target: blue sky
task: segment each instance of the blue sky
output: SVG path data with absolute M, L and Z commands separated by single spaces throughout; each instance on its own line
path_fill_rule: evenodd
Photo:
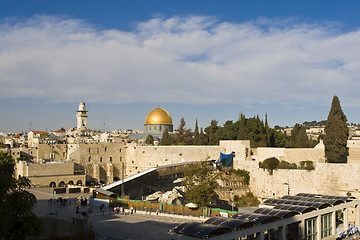
M 20 1 L 0 0 L 0 108 L 3 113 L 0 117 L 0 131 L 29 131 L 31 121 L 32 130 L 55 130 L 61 127 L 68 129 L 76 125 L 75 112 L 80 101 L 85 100 L 89 113 L 88 124 L 90 128 L 103 130 L 105 121 L 105 130 L 126 129 L 142 129 L 146 115 L 159 104 L 172 115 L 175 130 L 179 126 L 180 118 L 184 117 L 188 128 L 194 128 L 195 118 L 204 129 L 212 119 L 218 120 L 221 125 L 227 120 L 237 120 L 240 112 L 250 117 L 258 114 L 263 119 L 266 112 L 270 125 L 292 126 L 298 122 L 326 119 L 333 95 L 337 94 L 349 122 L 360 123 L 359 91 L 360 61 L 360 1 L 216 1 L 212 0 L 182 1 L 169 0 L 165 1 L 56 1 Z

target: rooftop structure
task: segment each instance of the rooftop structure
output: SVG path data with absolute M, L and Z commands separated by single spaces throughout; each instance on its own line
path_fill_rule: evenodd
M 350 208 L 353 215 L 353 223 L 352 228 L 358 227 L 360 222 L 360 210 L 359 205 L 360 201 L 352 197 L 345 197 L 300 193 L 295 196 L 286 196 L 281 199 L 269 199 L 265 201 L 261 207 L 257 209 L 252 213 L 240 213 L 235 215 L 230 218 L 220 218 L 218 217 L 209 219 L 203 223 L 184 223 L 170 230 L 169 235 L 169 239 L 175 240 L 176 239 L 240 239 L 245 236 L 248 239 L 255 239 L 263 240 L 267 234 L 273 239 L 307 239 L 318 240 L 332 236 L 334 239 L 348 229 L 350 218 Z M 342 228 L 337 225 L 342 220 Z

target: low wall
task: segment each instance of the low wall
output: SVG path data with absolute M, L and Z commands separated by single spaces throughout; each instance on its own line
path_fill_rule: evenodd
M 79 181 L 80 180 L 82 184 L 85 184 L 85 175 L 64 175 L 62 176 L 56 176 L 36 177 L 29 177 L 30 182 L 31 180 L 31 185 L 40 186 L 40 187 L 45 186 L 50 186 L 50 183 L 54 182 L 56 185 L 57 188 L 61 182 L 63 181 L 66 185 L 67 184 L 71 181 L 72 181 L 75 183 Z
M 27 175 L 25 175 L 29 177 L 42 176 L 47 176 L 68 175 L 73 175 L 74 173 L 74 163 L 72 162 L 53 162 L 51 163 L 31 164 L 27 165 Z

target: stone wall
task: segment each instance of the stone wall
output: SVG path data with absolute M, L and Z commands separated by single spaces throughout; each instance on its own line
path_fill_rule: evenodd
M 305 170 L 282 169 L 274 170 L 272 175 L 265 169 L 258 168 L 258 161 L 253 161 L 249 162 L 242 162 L 239 167 L 250 172 L 251 179 L 250 182 L 250 188 L 254 195 L 263 198 L 281 197 L 288 194 L 288 186 L 290 190 L 290 195 L 295 195 L 302 192 L 309 193 L 315 193 L 327 195 L 335 195 L 344 196 L 348 193 L 358 198 L 360 197 L 360 183 L 359 178 L 360 168 L 360 164 L 339 164 L 317 163 L 314 170 L 309 171 Z
M 55 183 L 56 185 L 54 186 L 59 187 L 60 183 L 63 182 L 66 184 L 72 183 L 75 184 L 82 182 L 81 183 L 83 186 L 85 183 L 85 175 L 74 175 L 68 176 L 58 176 L 38 177 L 30 177 L 31 184 L 37 186 L 50 186 L 51 183 Z
M 261 162 L 268 158 L 273 157 L 274 157 L 281 161 L 286 161 L 292 163 L 298 163 L 302 161 L 325 162 L 324 151 L 324 149 L 318 148 L 268 148 L 260 147 L 256 149 L 255 153 L 256 154 L 251 157 L 254 159 Z
M 85 182 L 85 174 L 77 175 L 74 174 L 74 162 L 59 162 L 36 164 L 27 164 L 22 162 L 16 164 L 16 176 L 20 176 L 19 175 L 27 177 L 30 179 L 32 185 L 34 184 L 38 186 L 49 186 L 51 182 L 55 182 L 57 187 L 62 180 L 66 185 L 70 181 L 76 184 L 80 180 L 83 185 Z
M 250 141 L 246 140 L 241 141 L 220 141 L 219 146 L 138 146 L 134 145 L 130 146 L 126 149 L 126 169 L 128 175 L 132 175 L 150 168 L 153 167 L 168 165 L 178 163 L 198 161 L 209 160 L 216 160 L 219 158 L 220 152 L 228 154 L 235 152 L 234 164 L 237 164 L 239 161 L 250 160 Z
M 51 162 L 53 163 L 35 164 L 30 164 L 26 166 L 26 164 L 21 164 L 24 165 L 24 170 L 27 169 L 27 175 L 22 175 L 25 176 L 29 177 L 38 176 L 48 176 L 69 175 L 74 175 L 74 163 L 72 162 L 67 162 L 63 163 L 59 162 Z
M 95 184 L 99 183 L 103 183 L 108 184 L 113 182 L 115 178 L 120 178 L 122 171 L 122 162 L 125 161 L 126 155 L 126 151 L 128 147 L 125 142 L 113 142 L 107 143 L 87 143 L 73 144 L 69 145 L 69 159 L 74 162 L 84 166 L 84 170 L 88 173 L 87 181 L 91 182 Z M 126 175 L 126 169 L 125 172 Z
M 124 176 L 126 177 L 148 169 L 154 167 L 168 165 L 177 163 L 198 161 L 207 160 L 218 160 L 220 152 L 227 153 L 235 152 L 234 164 L 242 160 L 246 160 L 250 159 L 250 142 L 246 140 L 244 141 L 220 141 L 220 144 L 216 146 L 140 146 L 136 144 L 126 144 L 125 142 L 103 143 L 85 143 L 69 145 L 69 159 L 74 162 L 83 166 L 88 174 L 87 180 L 96 183 L 104 183 L 108 184 L 113 182 L 115 178 L 122 179 L 122 168 L 124 165 Z
M 50 159 L 53 161 L 62 161 L 67 159 L 67 144 L 48 144 L 42 143 L 44 144 L 38 144 L 37 149 L 36 155 L 32 154 L 38 161 L 41 161 L 41 159 Z
M 160 166 L 173 164 L 177 163 L 217 159 L 221 150 L 225 150 L 218 146 L 139 146 L 133 145 L 135 146 L 129 146 L 126 151 L 126 170 L 127 175 L 132 175 L 150 168 Z

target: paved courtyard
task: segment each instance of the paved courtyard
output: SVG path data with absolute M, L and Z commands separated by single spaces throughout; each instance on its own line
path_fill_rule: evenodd
M 100 239 L 155 239 L 167 239 L 167 233 L 170 229 L 179 224 L 187 220 L 185 220 L 174 217 L 162 216 L 153 214 L 153 215 L 142 214 L 140 213 L 121 215 L 113 214 L 111 209 L 105 208 L 105 214 L 101 213 L 98 207 L 92 207 L 93 212 L 88 214 L 88 222 L 100 237 Z M 35 214 L 40 217 L 47 217 L 56 215 L 58 219 L 65 220 L 71 222 L 73 217 L 81 218 L 80 214 L 76 214 L 76 206 L 79 206 L 79 212 L 88 212 L 89 206 L 81 206 L 79 201 L 75 202 L 73 199 L 70 205 L 63 206 L 59 203 L 50 205 L 48 202 L 49 199 L 54 197 L 50 188 L 34 188 L 27 190 L 33 193 L 38 199 L 37 205 L 34 209 Z M 90 194 L 83 194 L 58 194 L 58 197 L 66 198 L 71 197 L 71 198 L 84 197 L 89 198 Z

